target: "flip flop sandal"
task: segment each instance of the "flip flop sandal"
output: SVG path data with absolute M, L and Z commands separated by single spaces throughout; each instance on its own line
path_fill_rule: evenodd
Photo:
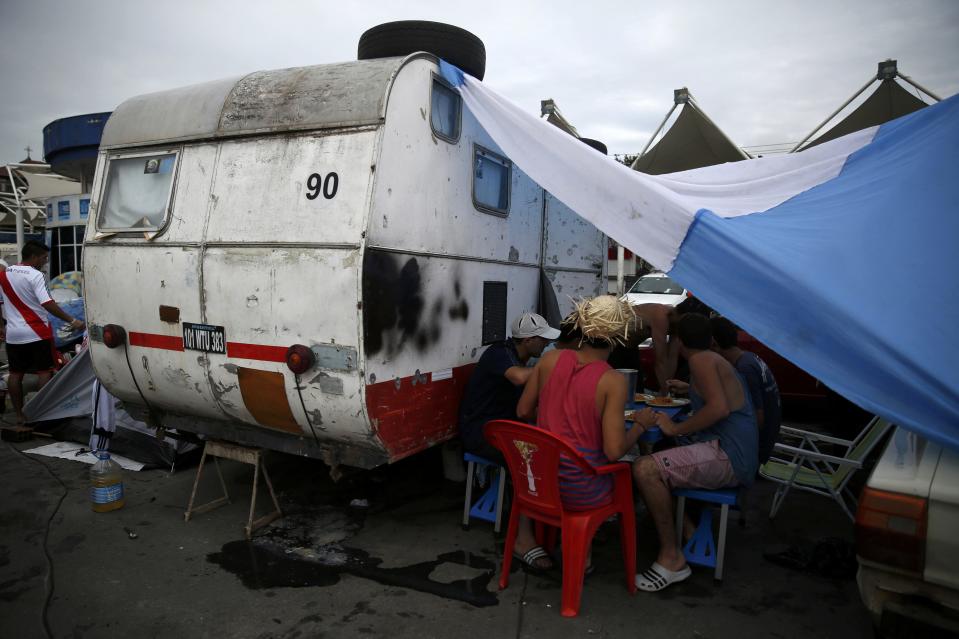
M 537 574 L 541 574 L 555 567 L 549 555 L 542 547 L 537 545 L 533 547 L 524 554 L 520 555 L 515 551 L 513 551 L 513 557 L 520 562 L 524 570 L 530 573 Z M 542 558 L 550 559 L 551 564 L 547 567 L 538 566 L 536 562 Z
M 670 571 L 658 563 L 654 562 L 649 569 L 641 574 L 636 576 L 635 582 L 638 589 L 649 592 L 656 592 L 661 590 L 672 584 L 681 582 L 688 578 L 691 574 L 691 570 L 688 565 L 678 571 Z

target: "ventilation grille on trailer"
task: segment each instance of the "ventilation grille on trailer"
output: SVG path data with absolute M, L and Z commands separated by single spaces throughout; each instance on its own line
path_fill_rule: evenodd
M 482 345 L 506 339 L 507 288 L 507 282 L 484 282 L 483 297 Z

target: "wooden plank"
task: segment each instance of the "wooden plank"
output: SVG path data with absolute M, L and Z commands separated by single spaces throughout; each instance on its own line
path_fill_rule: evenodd
M 3 441 L 18 442 L 26 441 L 32 438 L 34 432 L 33 429 L 25 426 L 5 426 L 0 429 L 0 437 Z

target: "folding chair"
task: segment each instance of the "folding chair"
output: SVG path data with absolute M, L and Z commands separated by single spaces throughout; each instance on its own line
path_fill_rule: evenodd
M 793 488 L 833 498 L 853 522 L 857 499 L 846 486 L 856 470 L 861 468 L 866 457 L 882 439 L 892 426 L 888 421 L 875 416 L 852 441 L 785 426 L 781 427 L 780 436 L 799 441 L 795 446 L 776 442 L 772 456 L 760 469 L 760 476 L 780 484 L 773 498 L 769 517 L 774 519 L 789 492 Z M 822 444 L 829 444 L 845 447 L 845 452 L 840 455 L 826 454 L 819 449 Z

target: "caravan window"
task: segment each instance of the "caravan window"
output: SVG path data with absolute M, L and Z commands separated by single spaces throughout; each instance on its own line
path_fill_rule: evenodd
M 474 204 L 478 209 L 492 214 L 505 216 L 509 213 L 511 174 L 511 162 L 507 159 L 478 145 L 474 145 L 473 181 L 473 196 Z
M 431 127 L 434 135 L 451 143 L 457 142 L 460 136 L 461 118 L 461 100 L 459 95 L 447 85 L 445 81 L 434 74 L 432 83 L 431 100 Z
M 177 154 L 170 152 L 110 158 L 108 167 L 102 204 L 99 209 L 97 228 L 104 231 L 157 231 L 165 224 L 172 187 Z

